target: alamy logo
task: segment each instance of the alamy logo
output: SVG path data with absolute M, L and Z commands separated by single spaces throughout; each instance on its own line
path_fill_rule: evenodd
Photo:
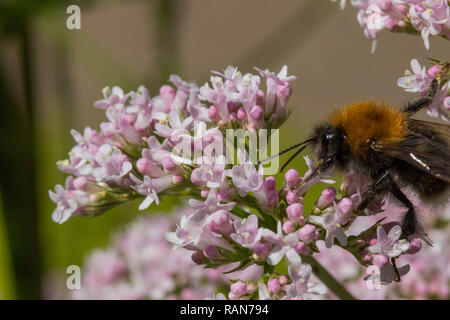
M 81 29 L 81 11 L 79 6 L 77 5 L 71 5 L 67 7 L 66 13 L 70 15 L 66 18 L 66 25 L 67 29 L 72 30 L 77 29 Z
M 224 136 L 221 131 L 207 132 L 204 122 L 195 122 L 194 127 L 195 134 L 193 138 L 188 131 L 183 133 L 178 131 L 172 135 L 171 139 L 176 142 L 172 150 L 172 158 L 176 163 L 190 164 L 194 163 L 201 165 L 203 161 L 210 161 L 214 159 L 225 164 L 256 164 L 263 159 L 268 158 L 268 141 L 270 136 L 271 143 L 270 144 L 271 154 L 277 154 L 279 151 L 279 129 L 273 129 L 269 130 L 261 129 L 257 131 L 248 131 L 241 129 L 226 129 Z M 279 158 L 275 158 L 271 161 L 266 163 L 271 166 L 264 166 L 264 175 L 272 175 L 278 173 L 279 167 Z
M 72 290 L 77 290 L 81 289 L 81 270 L 79 266 L 75 265 L 71 265 L 67 267 L 66 272 L 66 273 L 71 275 L 66 279 L 66 285 L 67 289 Z

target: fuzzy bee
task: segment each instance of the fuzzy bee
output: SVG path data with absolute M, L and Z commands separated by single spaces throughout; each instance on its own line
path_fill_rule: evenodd
M 403 237 L 415 235 L 430 243 L 417 217 L 414 205 L 402 191 L 402 187 L 408 187 L 416 193 L 425 204 L 438 202 L 445 204 L 449 201 L 450 179 L 450 126 L 436 123 L 411 119 L 416 112 L 430 105 L 439 87 L 439 81 L 434 79 L 427 94 L 410 102 L 401 110 L 383 104 L 370 101 L 356 102 L 332 114 L 327 123 L 317 126 L 310 138 L 283 151 L 279 154 L 298 148 L 295 153 L 283 166 L 281 170 L 304 149 L 308 146 L 312 148 L 317 164 L 315 171 L 307 179 L 333 169 L 344 171 L 352 170 L 367 177 L 370 181 L 369 188 L 363 194 L 357 212 L 367 209 L 376 198 L 389 194 L 408 209 L 401 221 Z

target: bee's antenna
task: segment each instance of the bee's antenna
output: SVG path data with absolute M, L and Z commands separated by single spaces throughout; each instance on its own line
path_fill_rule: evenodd
M 280 172 L 284 172 L 283 171 L 288 164 L 301 152 L 307 147 L 305 146 L 302 147 L 298 150 L 285 162 L 281 168 Z
M 310 142 L 315 141 L 315 139 L 308 139 L 285 149 L 279 153 L 270 157 L 263 159 L 258 162 L 258 165 L 264 162 L 270 161 L 271 160 L 281 155 L 294 149 Z M 300 152 L 297 151 L 295 155 L 296 155 Z M 304 148 L 300 149 L 303 150 Z M 291 160 L 292 159 L 288 160 L 291 161 Z

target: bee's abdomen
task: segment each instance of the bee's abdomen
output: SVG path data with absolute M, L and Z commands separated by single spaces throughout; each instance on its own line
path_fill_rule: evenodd
M 410 186 L 419 196 L 423 202 L 429 203 L 433 204 L 437 202 L 449 202 L 448 195 L 450 191 L 450 184 L 447 182 L 438 178 L 403 161 L 396 161 L 393 166 L 392 169 L 402 184 Z

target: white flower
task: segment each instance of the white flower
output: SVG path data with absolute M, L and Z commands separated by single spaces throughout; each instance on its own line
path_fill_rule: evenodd
M 409 249 L 409 244 L 405 239 L 399 240 L 401 236 L 402 231 L 400 226 L 396 225 L 389 232 L 389 234 L 387 234 L 382 226 L 378 226 L 377 231 L 377 244 L 369 247 L 368 250 L 373 254 L 383 254 L 389 257 L 393 258 L 397 257 Z

